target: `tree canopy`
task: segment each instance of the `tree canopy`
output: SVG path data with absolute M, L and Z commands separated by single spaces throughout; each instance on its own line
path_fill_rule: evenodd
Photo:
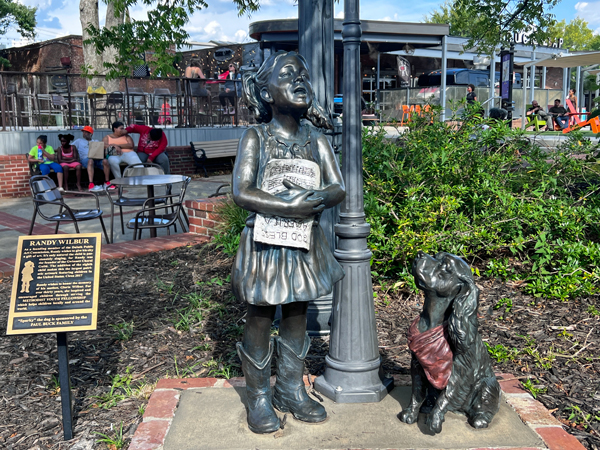
M 426 22 L 450 23 L 450 34 L 470 39 L 464 47 L 471 48 L 476 47 L 480 53 L 489 54 L 495 48 L 500 46 L 509 47 L 513 39 L 514 33 L 527 32 L 531 41 L 539 43 L 547 41 L 551 37 L 550 29 L 556 22 L 553 14 L 549 12 L 560 0 L 451 0 L 425 18 Z
M 0 0 L 0 35 L 6 34 L 10 28 L 16 28 L 16 31 L 22 36 L 26 38 L 33 38 L 35 35 L 35 31 L 36 21 L 35 16 L 37 8 L 33 7 L 29 7 L 12 0 Z M 9 66 L 8 60 L 0 57 L 0 65 L 4 65 Z
M 600 35 L 594 35 L 592 30 L 588 26 L 588 22 L 581 18 L 576 18 L 567 23 L 564 19 L 550 27 L 549 31 L 554 38 L 561 38 L 564 40 L 563 47 L 572 51 L 595 50 L 600 50 Z
M 208 6 L 205 0 L 175 0 L 167 1 L 145 0 L 108 0 L 114 7 L 117 16 L 125 15 L 129 7 L 142 4 L 149 7 L 147 20 L 139 20 L 132 18 L 128 18 L 124 22 L 112 27 L 97 27 L 92 25 L 87 28 L 90 38 L 83 43 L 94 45 L 98 53 L 102 53 L 112 48 L 116 50 L 116 56 L 114 62 L 104 62 L 104 68 L 107 78 L 113 78 L 130 74 L 134 67 L 147 63 L 151 66 L 152 75 L 168 75 L 176 72 L 173 66 L 176 48 L 183 46 L 190 37 L 185 28 L 192 13 Z M 239 15 L 248 14 L 259 9 L 258 0 L 233 0 L 238 10 Z M 150 55 L 150 61 L 144 61 L 142 55 Z
M 28 38 L 32 38 L 36 35 L 34 29 L 36 25 L 35 15 L 38 8 L 33 7 L 29 7 L 12 0 L 0 0 L 0 35 L 5 35 L 9 28 L 15 27 L 18 33 L 22 36 Z

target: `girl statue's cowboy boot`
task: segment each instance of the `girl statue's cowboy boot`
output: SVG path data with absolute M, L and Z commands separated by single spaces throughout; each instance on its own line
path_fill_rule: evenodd
M 304 369 L 304 363 L 310 344 L 310 338 L 306 334 L 300 355 L 296 354 L 292 348 L 280 337 L 276 337 L 277 347 L 277 357 L 276 361 L 277 379 L 274 390 L 273 404 L 280 412 L 291 412 L 296 419 L 307 422 L 316 423 L 324 421 L 327 417 L 326 409 L 320 404 L 309 397 L 306 391 L 303 379 Z
M 250 430 L 255 433 L 269 433 L 277 431 L 280 427 L 280 421 L 273 408 L 271 397 L 270 374 L 271 374 L 270 363 L 274 348 L 273 339 L 269 340 L 269 351 L 263 361 L 258 362 L 254 360 L 240 342 L 237 343 L 237 351 L 242 363 L 242 370 L 244 374 L 246 383 L 247 409 L 247 421 Z

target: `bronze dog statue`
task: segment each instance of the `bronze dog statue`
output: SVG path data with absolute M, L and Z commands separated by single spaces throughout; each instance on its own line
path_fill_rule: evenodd
M 440 433 L 447 410 L 467 414 L 469 423 L 476 428 L 486 428 L 499 409 L 500 387 L 496 379 L 487 350 L 478 332 L 477 312 L 479 291 L 474 282 L 470 268 L 465 261 L 458 256 L 443 252 L 438 253 L 434 258 L 420 251 L 413 262 L 412 271 L 418 288 L 424 292 L 425 299 L 422 313 L 413 322 L 407 334 L 412 356 L 411 364 L 412 394 L 410 405 L 398 415 L 400 421 L 410 424 L 417 422 L 419 412 L 429 413 L 426 420 L 426 425 L 432 433 Z

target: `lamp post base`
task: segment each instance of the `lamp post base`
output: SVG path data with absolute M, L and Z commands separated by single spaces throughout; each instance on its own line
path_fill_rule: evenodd
M 394 387 L 393 379 L 384 377 L 381 368 L 380 358 L 357 365 L 355 361 L 349 365 L 343 362 L 333 360 L 330 356 L 326 356 L 326 366 L 325 374 L 315 379 L 314 386 L 318 392 L 337 403 L 373 403 L 381 401 Z

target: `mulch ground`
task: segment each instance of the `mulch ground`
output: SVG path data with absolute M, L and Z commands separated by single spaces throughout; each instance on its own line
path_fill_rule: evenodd
M 63 442 L 55 335 L 4 336 L 0 341 L 0 449 L 106 449 L 99 432 L 113 438 L 122 425 L 125 448 L 135 431 L 156 381 L 165 377 L 231 377 L 240 375 L 239 361 L 235 352 L 235 344 L 242 336 L 245 307 L 233 298 L 228 280 L 232 260 L 209 244 L 159 252 L 140 257 L 102 262 L 98 330 L 94 332 L 70 333 L 69 338 L 70 371 L 74 401 L 75 440 Z M 482 294 L 480 300 L 480 331 L 484 340 L 490 344 L 497 372 L 511 373 L 527 384 L 541 402 L 589 449 L 600 449 L 600 301 L 598 297 L 562 303 L 522 295 L 518 285 L 494 279 L 477 278 Z M 405 333 L 410 323 L 420 311 L 422 297 L 403 288 L 394 292 L 375 286 L 379 341 L 385 372 L 408 375 L 410 356 L 406 343 Z M 328 339 L 314 339 L 307 362 L 309 373 L 320 374 L 324 368 L 323 359 L 328 350 Z M 0 311 L 8 311 L 12 279 L 0 279 Z M 0 329 L 6 330 L 6 313 L 0 319 Z

